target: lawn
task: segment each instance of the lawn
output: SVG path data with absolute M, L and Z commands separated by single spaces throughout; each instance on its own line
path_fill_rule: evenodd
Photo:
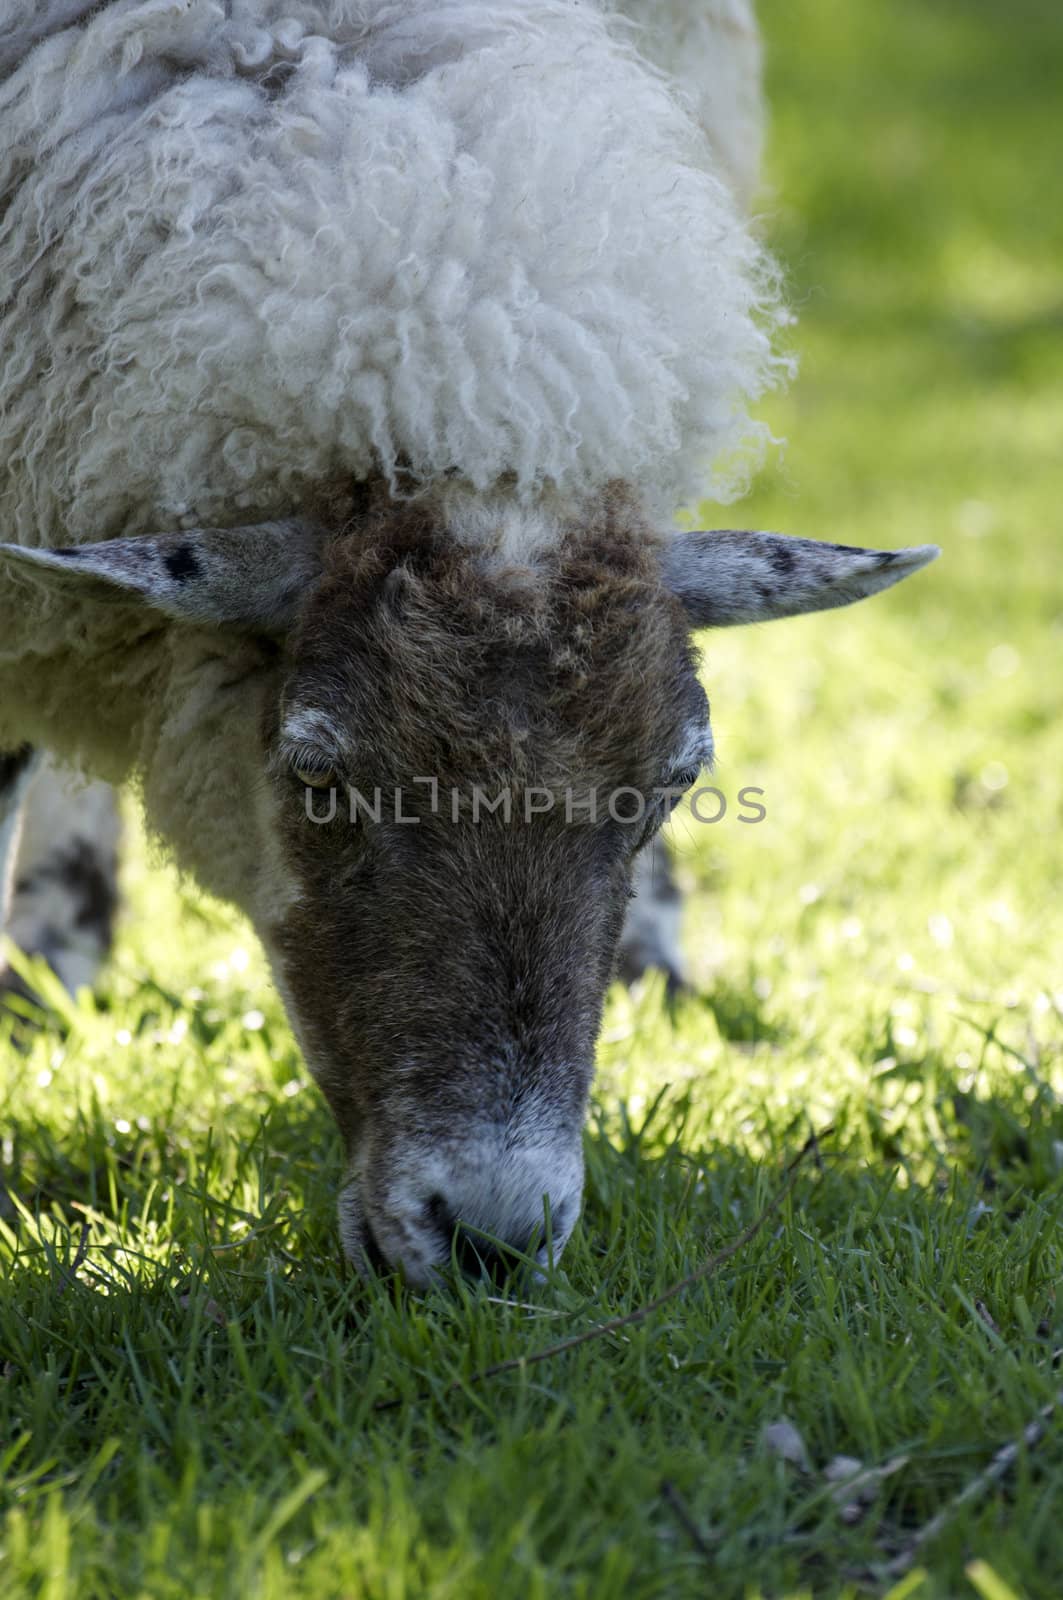
M 978 0 L 762 0 L 773 116 L 764 222 L 789 279 L 801 376 L 767 414 L 787 449 L 772 457 L 747 501 L 714 519 L 869 545 L 940 542 L 944 559 L 901 588 L 856 609 L 703 640 L 728 815 L 713 827 L 680 815 L 673 831 L 690 902 L 686 935 L 696 992 L 669 1015 L 659 985 L 610 995 L 591 1127 L 585 1217 L 556 1275 L 512 1303 L 475 1284 L 414 1298 L 388 1282 L 361 1283 L 340 1263 L 332 1208 L 340 1151 L 246 928 L 133 846 L 121 940 L 98 997 L 64 1009 L 21 1056 L 0 1040 L 0 1595 L 87 1600 L 181 1597 L 713 1597 L 836 1595 L 1047 1597 L 1063 1593 L 1063 1412 L 1051 1408 L 1061 1389 L 1063 1218 L 1063 728 L 1059 716 L 1063 615 L 1058 476 L 1063 417 L 1059 71 L 1063 18 L 1054 2 Z M 546 1359 L 480 1375 L 646 1307 L 757 1222 L 811 1131 L 825 1130 L 762 1227 L 705 1277 L 655 1310 Z M 734 798 L 744 785 L 764 790 L 765 821 L 740 824 Z M 861 1463 L 861 1482 L 839 1487 L 837 1457 Z

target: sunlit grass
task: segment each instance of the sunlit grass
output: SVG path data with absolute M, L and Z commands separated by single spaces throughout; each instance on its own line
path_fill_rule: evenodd
M 49 1596 L 625 1597 L 889 1592 L 885 1566 L 1056 1393 L 1063 1203 L 1063 731 L 1058 708 L 1063 625 L 1057 482 L 1063 419 L 1063 208 L 1058 207 L 1058 60 L 1063 30 L 1056 8 L 1029 0 L 1003 18 L 989 0 L 880 7 L 863 0 L 765 2 L 774 133 L 765 226 L 789 273 L 803 373 L 768 418 L 789 442 L 746 503 L 705 517 L 870 545 L 941 543 L 942 562 L 860 609 L 702 640 L 729 815 L 713 827 L 679 816 L 673 833 L 690 898 L 687 943 L 696 992 L 670 1017 L 659 986 L 611 996 L 602 1039 L 584 1219 L 555 1277 L 508 1306 L 483 1287 L 416 1298 L 353 1279 L 339 1262 L 332 1207 L 341 1154 L 245 927 L 133 851 L 127 874 L 129 910 L 105 985 L 15 1053 L 0 1043 L 0 1594 Z M 1063 1589 L 1063 1444 L 1057 1423 L 998 1484 L 963 1508 L 918 1558 L 917 1595 L 1058 1595 Z M 835 1128 L 779 1217 L 713 1279 L 641 1324 L 530 1369 L 476 1384 L 476 1372 L 646 1303 L 754 1218 L 812 1126 Z M 846 1522 L 822 1474 L 835 1455 L 898 1465 L 858 1521 Z M 763 1427 L 785 1415 L 801 1432 L 810 1470 L 789 1468 L 762 1445 Z M 733 802 L 744 785 L 764 790 L 765 821 L 742 825 Z

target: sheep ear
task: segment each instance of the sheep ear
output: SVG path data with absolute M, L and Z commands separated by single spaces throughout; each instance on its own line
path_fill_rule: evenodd
M 320 573 L 321 529 L 296 520 L 229 529 L 199 529 L 186 532 L 142 536 L 54 549 L 0 545 L 0 569 L 48 590 L 68 595 L 71 599 L 144 605 L 174 619 L 200 623 L 230 624 L 267 631 L 283 631 L 290 622 L 303 592 Z
M 930 545 L 892 551 L 876 551 L 763 532 L 718 531 L 675 535 L 662 557 L 664 581 L 686 608 L 693 627 L 723 626 L 763 621 L 842 606 L 867 597 L 906 578 L 937 557 L 940 548 Z

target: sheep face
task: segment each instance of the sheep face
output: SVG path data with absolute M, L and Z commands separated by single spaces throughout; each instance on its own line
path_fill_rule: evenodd
M 265 736 L 284 866 L 296 889 L 267 939 L 303 1048 L 347 1141 L 348 1172 L 339 1207 L 346 1251 L 359 1263 L 380 1256 L 420 1285 L 450 1262 L 454 1245 L 474 1265 L 513 1251 L 558 1254 L 578 1217 L 582 1184 L 581 1132 L 601 1009 L 628 898 L 632 862 L 711 751 L 707 703 L 696 676 L 683 608 L 663 585 L 655 545 L 607 526 L 573 535 L 529 564 L 470 549 L 410 523 L 333 545 L 291 642 L 293 666 Z

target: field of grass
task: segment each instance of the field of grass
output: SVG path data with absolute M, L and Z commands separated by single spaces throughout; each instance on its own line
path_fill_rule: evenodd
M 201 1596 L 625 1600 L 692 1596 L 1057 1596 L 1063 1592 L 1063 1410 L 1055 1411 L 1063 1330 L 1063 879 L 1062 568 L 1058 478 L 1063 406 L 1058 5 L 990 0 L 762 0 L 774 116 L 765 225 L 789 276 L 802 376 L 768 415 L 789 446 L 724 521 L 870 545 L 941 542 L 942 562 L 863 608 L 704 640 L 724 794 L 762 787 L 765 822 L 676 823 L 696 995 L 668 1016 L 658 987 L 610 996 L 591 1128 L 585 1216 L 556 1276 L 513 1304 L 476 1285 L 416 1298 L 385 1282 L 360 1283 L 340 1264 L 332 1209 L 340 1149 L 244 926 L 132 852 L 124 933 L 99 997 L 66 1010 L 21 1057 L 0 1041 L 0 1595 L 86 1600 Z M 645 1306 L 754 1222 L 812 1129 L 831 1127 L 775 1215 L 711 1275 L 642 1319 L 534 1364 L 476 1376 Z M 868 1469 L 860 1485 L 839 1491 L 826 1470 L 841 1455 Z M 1048 1407 L 1011 1462 L 992 1463 Z

